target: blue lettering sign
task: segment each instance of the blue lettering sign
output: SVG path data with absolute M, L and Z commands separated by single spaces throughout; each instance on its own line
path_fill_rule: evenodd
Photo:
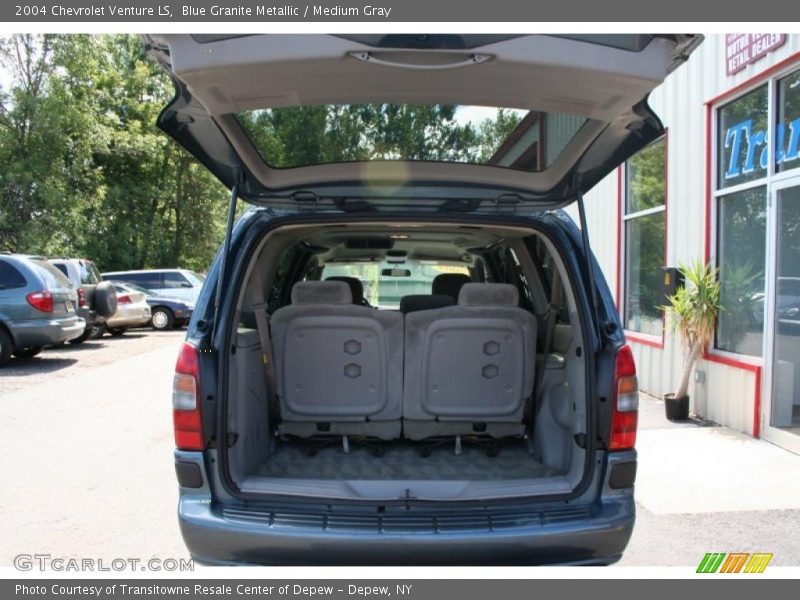
M 741 174 L 739 160 L 744 136 L 749 139 L 752 125 L 752 119 L 748 119 L 729 128 L 726 133 L 725 142 L 725 148 L 731 148 L 731 156 L 728 169 L 725 174 L 725 179 L 737 177 Z
M 752 119 L 747 119 L 728 128 L 725 135 L 725 148 L 730 150 L 730 159 L 724 175 L 725 179 L 732 179 L 744 174 L 753 173 L 757 167 L 762 170 L 767 169 L 769 156 L 768 150 L 769 146 L 767 131 L 753 131 Z M 779 123 L 776 128 L 776 143 L 775 147 L 776 163 L 780 164 L 798 159 L 800 155 L 800 117 L 788 123 L 789 134 L 788 145 L 786 141 L 786 123 Z

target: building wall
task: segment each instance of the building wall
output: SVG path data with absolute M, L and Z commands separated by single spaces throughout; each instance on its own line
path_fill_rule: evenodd
M 673 73 L 650 97 L 650 103 L 667 128 L 666 265 L 675 266 L 682 262 L 705 258 L 707 227 L 705 214 L 707 189 L 706 170 L 708 140 L 707 123 L 707 103 L 789 59 L 797 58 L 796 66 L 800 69 L 800 35 L 788 35 L 785 45 L 731 77 L 726 75 L 724 34 L 708 35 L 689 61 Z M 691 409 L 702 416 L 746 433 L 758 435 L 759 425 L 756 409 L 762 395 L 762 359 L 722 360 L 708 356 L 695 366 L 705 374 L 705 383 L 690 383 Z M 620 290 L 620 212 L 621 170 L 610 175 L 586 195 L 586 211 L 591 243 L 612 290 Z M 641 390 L 659 397 L 675 389 L 681 366 L 681 348 L 673 336 L 667 331 L 662 340 L 648 338 L 642 341 L 634 334 L 627 336 L 636 358 Z M 577 223 L 577 211 L 572 206 L 569 211 Z

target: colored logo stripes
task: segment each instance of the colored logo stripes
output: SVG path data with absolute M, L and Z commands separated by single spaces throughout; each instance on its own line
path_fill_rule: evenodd
M 763 573 L 773 556 L 773 553 L 706 553 L 697 568 L 696 573 Z

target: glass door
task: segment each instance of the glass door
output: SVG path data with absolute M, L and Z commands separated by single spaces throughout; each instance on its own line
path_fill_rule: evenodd
M 775 210 L 772 230 L 775 234 L 770 242 L 772 273 L 768 287 L 767 300 L 769 304 L 767 312 L 769 330 L 767 347 L 767 401 L 765 405 L 765 420 L 764 437 L 794 452 L 800 453 L 800 182 L 796 179 L 776 185 L 773 189 Z

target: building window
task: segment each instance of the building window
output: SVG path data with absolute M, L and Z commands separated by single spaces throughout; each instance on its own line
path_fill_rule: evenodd
M 664 263 L 666 195 L 666 139 L 661 138 L 644 149 L 626 162 L 625 170 L 624 237 L 625 241 L 624 264 L 624 325 L 627 330 L 661 337 L 663 326 L 661 307 L 664 303 L 662 292 L 662 269 Z
M 800 166 L 800 70 L 772 79 L 729 103 L 717 109 L 717 175 L 714 193 L 716 205 L 716 258 L 721 286 L 721 310 L 719 314 L 715 344 L 715 348 L 745 355 L 761 356 L 764 336 L 767 245 L 767 206 L 776 176 Z M 770 148 L 770 139 L 775 139 L 774 147 Z
M 718 200 L 717 265 L 719 269 L 721 310 L 718 317 L 716 340 L 716 348 L 736 353 L 757 356 L 761 355 L 764 324 L 764 294 L 765 284 L 767 187 L 762 185 L 722 196 Z

